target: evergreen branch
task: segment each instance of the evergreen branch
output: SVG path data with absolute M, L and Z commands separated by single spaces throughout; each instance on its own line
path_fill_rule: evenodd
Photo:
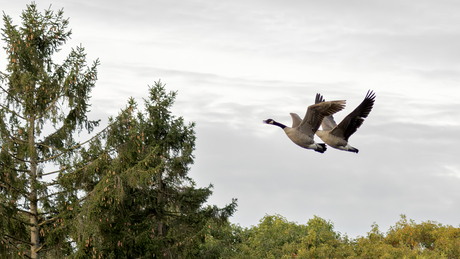
M 0 87 L 5 93 L 9 95 L 8 91 L 6 91 L 1 85 Z M 3 74 L 1 71 L 0 74 Z
M 66 151 L 63 152 L 58 154 L 54 156 L 47 158 L 46 159 L 37 161 L 37 163 L 43 163 L 56 158 L 66 153 Z
M 42 200 L 53 196 L 56 195 L 63 193 L 67 193 L 67 190 L 63 191 L 62 191 L 54 193 L 38 198 L 38 200 Z M 81 187 L 76 187 L 72 189 L 78 190 L 83 188 L 83 186 L 79 186 Z
M 84 196 L 79 199 L 78 202 L 81 202 L 87 199 L 90 195 L 94 195 L 95 191 L 94 188 L 93 190 L 89 192 Z
M 30 163 L 30 161 L 24 160 L 19 158 L 7 151 L 7 154 L 14 158 L 15 159 L 26 163 Z
M 13 236 L 11 236 L 7 234 L 5 234 L 5 236 L 15 240 L 19 242 L 24 243 L 29 245 L 33 245 L 33 244 L 27 241 L 21 240 Z M 16 248 L 14 249 L 19 250 L 14 243 L 9 240 L 7 240 L 11 245 L 11 247 Z M 27 258 L 32 258 L 28 256 L 29 255 L 24 254 Z
M 117 148 L 114 148 L 110 150 L 106 150 L 106 151 L 101 153 L 98 157 L 95 158 L 91 161 L 85 164 L 81 167 L 74 170 L 74 174 L 75 173 L 84 169 L 87 169 L 87 167 L 94 163 L 94 162 L 102 157 L 106 154 L 108 154 L 113 151 L 117 150 Z
M 66 191 L 60 191 L 62 192 L 58 192 L 46 195 L 47 196 L 43 196 L 37 199 L 39 201 L 40 201 L 53 196 L 61 193 L 66 193 Z
M 17 172 L 19 172 L 30 173 L 31 171 L 30 170 L 22 169 L 17 169 L 13 168 L 10 170 L 13 170 Z
M 55 104 L 57 100 L 64 96 L 65 95 L 58 95 L 60 96 L 56 96 L 56 98 L 52 101 L 48 107 L 46 107 L 46 108 L 41 115 L 40 115 L 35 119 L 39 119 L 45 116 L 48 110 Z M 38 99 L 38 96 L 37 97 Z
M 56 182 L 49 182 L 51 183 L 47 183 L 43 185 L 43 186 L 47 187 L 55 185 L 56 185 L 60 184 Z
M 183 214 L 180 212 L 168 211 L 164 210 L 162 213 L 167 216 L 174 217 L 179 217 Z
M 17 102 L 23 105 L 25 104 L 20 100 L 16 98 L 16 97 L 12 95 L 5 89 L 1 86 L 0 87 L 7 95 L 11 97 Z M 5 77 L 5 74 L 1 72 L 0 73 L 2 73 Z
M 26 163 L 30 163 L 30 161 L 24 160 L 19 158 L 12 154 L 7 150 L 4 149 L 3 146 L 0 146 L 0 148 L 6 151 L 6 153 L 15 159 Z
M 99 136 L 101 134 L 113 124 L 115 123 L 112 123 L 107 126 L 102 130 L 94 136 L 89 139 L 88 140 L 81 143 L 72 147 L 68 148 L 68 150 L 76 149 L 77 148 L 91 141 L 95 138 Z M 64 151 L 56 155 L 43 160 L 37 161 L 37 163 L 40 163 L 45 162 L 49 160 L 54 159 L 64 154 L 69 151 Z M 41 145 L 43 144 L 38 144 Z
M 29 222 L 23 221 L 19 219 L 13 217 L 11 218 L 21 223 L 22 224 L 32 227 L 33 226 L 35 226 Z M 25 214 L 32 215 L 34 215 L 29 212 L 17 209 L 21 212 Z
M 41 215 L 46 215 L 54 213 L 55 214 L 60 213 L 57 211 L 50 211 L 46 212 L 39 213 L 36 215 L 43 216 Z
M 22 240 L 13 236 L 9 235 L 10 234 L 5 234 L 5 236 L 6 236 L 17 241 L 28 245 L 33 246 L 34 244 L 28 241 Z
M 49 142 L 48 140 L 52 138 L 53 136 L 58 135 L 59 132 L 64 131 L 64 127 L 65 125 L 62 126 L 62 127 L 58 129 L 54 132 L 49 135 L 43 139 L 44 140 L 35 144 L 40 145 L 44 145 L 46 144 L 42 144 L 45 143 Z
M 10 184 L 6 182 L 4 182 L 0 184 L 0 188 L 1 187 L 8 189 L 9 188 L 14 189 L 14 190 L 22 195 L 27 198 L 29 197 L 27 193 L 24 192 L 23 194 L 22 190 L 20 190 Z
M 24 144 L 28 143 L 27 142 L 27 141 L 17 138 L 11 134 L 9 130 L 7 129 L 4 130 L 7 132 L 9 138 L 13 139 L 15 141 L 20 142 Z
M 24 144 L 28 142 L 27 141 L 17 138 L 13 136 L 12 136 L 8 133 L 11 139 L 12 139 L 17 142 L 20 142 Z
M 64 170 L 65 169 L 60 169 L 62 170 L 58 170 L 46 173 L 42 174 L 39 175 L 41 176 L 50 175 L 56 173 L 58 173 Z
M 8 108 L 2 104 L 0 104 L 1 107 L 5 109 L 9 112 L 17 116 L 18 117 L 24 119 L 22 120 L 27 120 L 27 119 L 13 111 Z
M 46 145 L 47 144 L 37 143 L 39 146 L 43 146 L 57 151 L 62 151 L 54 147 Z
M 43 243 L 36 251 L 37 254 L 45 245 L 45 243 Z
M 40 226 L 44 225 L 50 222 L 55 221 L 58 217 L 56 216 L 48 219 L 47 219 L 44 221 L 38 224 Z
M 105 155 L 103 154 L 108 154 L 113 151 L 116 151 L 119 146 L 110 150 L 103 152 L 97 157 L 95 158 L 91 161 L 81 167 L 74 170 L 73 173 L 76 173 L 80 171 L 88 168 L 88 166 L 89 166 L 99 159 Z M 55 183 L 51 184 L 49 185 L 55 185 L 53 184 Z M 85 200 L 83 199 L 82 199 L 80 200 Z
M 35 215 L 28 211 L 23 210 L 18 208 L 15 208 L 20 212 L 26 214 L 28 214 L 30 216 L 35 216 Z M 29 225 L 31 226 L 33 225 L 27 222 L 21 221 L 23 220 L 15 219 L 17 220 L 24 223 Z
M 91 141 L 95 138 L 102 134 L 102 133 L 115 123 L 114 121 L 113 123 L 112 123 L 107 126 L 102 130 L 94 136 L 89 139 L 88 140 L 73 147 L 69 148 L 70 149 L 74 149 L 79 147 Z

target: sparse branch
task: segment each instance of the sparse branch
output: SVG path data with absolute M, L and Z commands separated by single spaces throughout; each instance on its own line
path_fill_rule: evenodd
M 30 170 L 20 169 L 13 169 L 15 168 L 11 169 L 17 172 L 31 173 L 30 172 Z
M 57 100 L 58 100 L 62 97 L 64 96 L 62 95 L 58 95 L 60 96 L 56 96 L 52 102 L 48 105 L 41 115 L 40 115 L 35 119 L 39 119 L 46 115 L 47 111 L 52 107 L 53 107 Z
M 22 221 L 23 220 L 14 217 L 10 218 L 13 219 L 21 223 L 22 224 L 29 226 L 33 226 L 28 222 Z M 21 213 L 27 214 L 30 215 L 30 213 L 29 212 L 18 209 Z
M 64 170 L 65 169 L 60 169 L 62 170 L 58 170 L 46 173 L 42 174 L 40 174 L 40 176 L 44 176 L 53 174 L 58 173 Z
M 110 126 L 115 123 L 111 123 L 113 124 L 110 124 L 105 128 L 98 133 L 97 134 L 86 141 L 83 142 L 79 144 L 69 148 L 69 150 L 75 149 L 91 141 L 97 137 L 110 127 Z M 45 162 L 56 158 L 64 154 L 69 151 L 64 151 L 56 155 L 43 160 L 37 161 L 39 163 Z M 43 144 L 38 144 L 41 145 Z
M 8 131 L 10 130 L 6 130 L 7 133 L 9 138 L 13 139 L 15 141 L 20 142 L 25 144 L 26 143 L 28 142 L 21 139 L 15 137 Z
M 47 183 L 43 185 L 43 186 L 47 187 L 52 186 L 60 184 L 56 182 L 49 182 L 51 183 Z
M 58 217 L 53 217 L 51 218 L 46 220 L 38 224 L 40 226 L 47 224 L 47 223 L 55 221 L 57 218 Z
M 26 143 L 28 142 L 21 139 L 17 138 L 13 136 L 11 136 L 11 139 L 17 142 L 20 142 L 25 144 Z
M 22 210 L 18 208 L 17 209 L 18 211 L 22 213 L 26 214 L 30 216 L 36 216 L 28 211 Z M 30 224 L 26 222 L 25 222 L 23 223 Z M 23 222 L 22 220 L 21 222 Z
M 63 152 L 58 154 L 54 156 L 50 157 L 46 159 L 37 161 L 37 163 L 43 163 L 56 158 L 66 153 L 65 151 Z
M 38 143 L 36 143 L 40 146 L 46 147 L 57 151 L 63 151 L 61 150 L 60 150 L 54 147 L 46 145 L 47 144 Z
M 41 197 L 37 200 L 41 200 L 57 195 L 63 193 L 67 193 L 67 191 L 62 191 L 54 193 L 44 196 Z M 82 186 L 78 187 L 73 188 L 76 190 L 82 189 L 84 187 Z
M 8 75 L 1 71 L 0 72 L 1 76 L 6 77 L 4 78 L 8 77 Z
M 117 150 L 117 148 L 113 148 L 113 149 L 102 152 L 99 156 L 94 159 L 83 166 L 74 170 L 74 172 L 77 172 L 84 169 L 88 169 L 86 168 L 89 166 L 95 161 L 103 157 L 105 153 L 106 154 L 110 154 L 109 153 Z
M 22 195 L 26 198 L 28 198 L 29 197 L 27 193 L 21 192 L 23 191 L 18 189 L 6 182 L 2 182 L 4 183 L 0 183 L 0 186 L 4 188 L 8 188 L 6 189 L 10 188 L 14 190 Z
M 38 213 L 39 216 L 51 214 L 55 214 L 60 212 L 56 211 L 55 211 L 49 210 L 51 211 L 41 212 L 43 213 Z
M 0 104 L 1 107 L 5 109 L 9 112 L 20 118 L 24 120 L 28 120 L 27 119 L 13 111 L 8 108 L 2 104 Z
M 79 199 L 78 202 L 81 202 L 87 199 L 89 196 L 94 195 L 95 191 L 93 190 L 89 192 L 84 196 Z
M 102 130 L 98 133 L 86 141 L 79 144 L 73 147 L 69 148 L 70 149 L 74 149 L 79 147 L 91 141 L 100 135 L 111 126 L 116 122 L 112 122 L 114 123 L 110 124 L 107 126 Z
M 3 234 L 7 237 L 22 243 L 32 246 L 34 244 L 29 242 L 15 237 L 7 234 Z M 18 250 L 18 249 L 14 244 L 10 247 L 12 247 Z M 24 256 L 27 256 L 25 257 L 30 258 L 29 256 L 24 254 Z M 10 242 L 11 244 L 13 243 L 11 242 Z
M 30 161 L 24 160 L 17 157 L 9 152 L 7 152 L 8 154 L 9 155 L 15 159 L 26 163 L 30 163 Z
M 36 250 L 37 254 L 45 245 L 45 243 L 44 243 Z
M 17 102 L 22 104 L 23 105 L 22 101 L 21 101 L 14 96 L 10 95 L 8 91 L 1 86 L 0 87 L 7 95 L 11 97 Z M 5 74 L 2 72 L 0 72 L 3 76 Z

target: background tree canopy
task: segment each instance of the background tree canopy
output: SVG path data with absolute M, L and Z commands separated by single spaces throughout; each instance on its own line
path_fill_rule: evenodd
M 460 258 L 460 229 L 455 227 L 443 225 L 433 221 L 429 221 L 418 224 L 402 215 L 400 220 L 385 234 L 379 230 L 378 225 L 374 223 L 367 235 L 351 239 L 334 230 L 333 223 L 316 216 L 308 221 L 305 225 L 287 221 L 284 217 L 277 215 L 266 215 L 257 226 L 243 229 L 239 225 L 231 224 L 216 226 L 211 225 L 206 234 L 206 243 L 201 246 L 201 258 L 370 258 Z

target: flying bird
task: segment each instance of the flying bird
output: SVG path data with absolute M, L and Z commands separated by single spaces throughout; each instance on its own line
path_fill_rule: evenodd
M 347 116 L 337 125 L 332 115 L 325 117 L 322 122 L 322 130 L 316 131 L 316 135 L 322 139 L 326 144 L 334 148 L 346 151 L 358 153 L 360 151 L 356 148 L 351 146 L 348 142 L 349 137 L 356 132 L 359 127 L 363 124 L 365 118 L 368 116 L 372 109 L 375 101 L 375 94 L 373 91 L 369 90 L 361 104 Z M 317 95 L 315 101 L 316 105 L 325 101 L 322 96 Z
M 264 123 L 277 126 L 283 129 L 286 134 L 293 142 L 301 147 L 308 149 L 312 149 L 323 154 L 326 150 L 326 145 L 323 143 L 316 143 L 314 140 L 314 134 L 318 129 L 324 117 L 329 116 L 341 110 L 345 107 L 346 100 L 340 100 L 338 101 L 332 101 L 317 103 L 308 107 L 306 114 L 303 120 L 295 113 L 290 113 L 293 121 L 292 128 L 271 119 L 263 120 Z M 321 94 L 317 94 L 316 98 L 322 98 Z

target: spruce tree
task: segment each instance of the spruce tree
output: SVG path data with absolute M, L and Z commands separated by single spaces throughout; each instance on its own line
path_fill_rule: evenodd
M 87 183 L 74 181 L 76 169 L 71 166 L 82 145 L 76 139 L 76 134 L 85 129 L 90 133 L 99 122 L 88 119 L 90 93 L 96 82 L 98 60 L 91 65 L 87 65 L 84 47 L 75 47 L 60 65 L 53 62 L 53 56 L 71 36 L 71 30 L 67 29 L 69 21 L 63 17 L 63 9 L 55 12 L 50 9 L 39 12 L 35 3 L 31 3 L 21 14 L 22 26 L 14 25 L 11 16 L 3 15 L 4 26 L 2 33 L 8 60 L 5 72 L 0 72 L 0 142 L 1 146 L 0 157 L 0 258 L 19 258 L 59 258 L 72 253 L 72 248 L 68 234 L 73 226 L 74 210 L 83 201 L 78 191 L 86 188 Z
M 75 167 L 85 167 L 88 175 L 92 175 L 94 188 L 90 190 L 82 207 L 78 225 L 73 236 L 78 236 L 76 258 L 87 258 L 94 255 L 98 258 L 192 258 L 199 254 L 199 245 L 204 242 L 208 221 L 225 222 L 236 210 L 236 199 L 223 208 L 204 204 L 212 193 L 212 185 L 206 188 L 197 188 L 191 178 L 187 175 L 194 158 L 193 154 L 195 143 L 194 122 L 186 125 L 183 118 L 172 115 L 171 110 L 177 92 L 166 92 L 164 85 L 157 81 L 154 86 L 149 87 L 149 97 L 144 99 L 145 109 L 141 111 L 134 100 L 130 99 L 126 108 L 114 119 L 110 120 L 110 125 L 106 133 L 99 135 L 99 140 L 94 142 L 82 155 L 81 164 Z M 93 154 L 105 154 L 102 160 L 85 159 Z M 88 164 L 86 160 L 96 161 Z

